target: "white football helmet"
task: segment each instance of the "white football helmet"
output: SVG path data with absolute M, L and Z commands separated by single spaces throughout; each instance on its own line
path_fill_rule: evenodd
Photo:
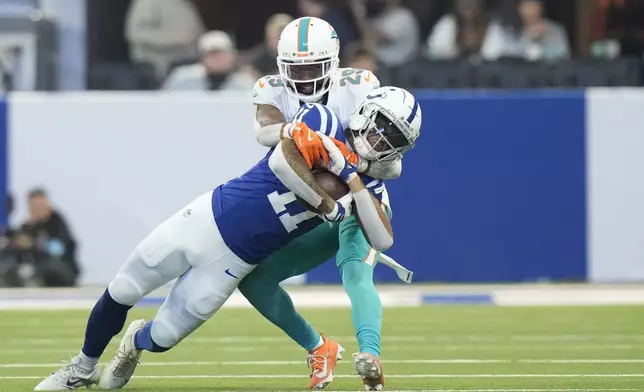
M 356 153 L 368 160 L 386 163 L 401 158 L 403 154 L 411 149 L 419 135 L 422 122 L 422 113 L 419 103 L 412 94 L 401 88 L 388 86 L 376 89 L 371 92 L 351 116 L 349 126 L 353 139 L 353 146 Z
M 286 87 L 287 92 L 304 102 L 311 103 L 318 102 L 331 87 L 333 80 L 334 71 L 339 67 L 339 40 L 335 29 L 328 23 L 321 19 L 313 17 L 302 17 L 291 22 L 283 30 L 280 36 L 277 47 L 278 55 L 277 59 L 280 75 Z

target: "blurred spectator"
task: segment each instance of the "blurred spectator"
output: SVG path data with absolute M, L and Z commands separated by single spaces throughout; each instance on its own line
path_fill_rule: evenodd
M 522 29 L 520 39 L 520 47 L 522 55 L 529 60 L 555 60 L 567 58 L 570 56 L 569 49 L 568 38 L 565 30 L 562 26 L 551 21 L 544 17 L 544 8 L 542 0 L 520 0 L 519 5 L 519 13 L 522 23 Z
M 345 59 L 346 59 L 346 67 L 352 68 L 369 70 L 377 76 L 382 86 L 389 85 L 389 77 L 385 67 L 380 67 L 378 62 L 373 52 L 363 45 L 355 44 L 347 47 Z
M 444 13 L 446 5 L 444 1 L 411 0 L 404 0 L 404 4 L 410 9 L 418 21 L 420 37 L 428 37 L 433 26 Z
M 16 276 L 16 270 L 14 261 L 11 256 L 11 251 L 10 247 L 13 233 L 9 224 L 14 205 L 12 196 L 8 194 L 4 201 L 5 205 L 4 207 L 6 222 L 4 226 L 0 227 L 0 287 L 19 285 Z
M 13 82 L 13 73 L 11 69 L 6 65 L 4 58 L 5 51 L 0 46 L 0 93 L 8 92 L 12 90 Z
M 2 45 L 0 42 L 0 92 L 5 92 L 17 90 L 31 90 L 35 89 L 35 74 L 33 78 L 25 77 L 24 67 L 25 65 L 24 52 L 22 47 L 18 45 Z
M 126 27 L 126 37 L 130 46 L 130 57 L 134 62 L 151 64 L 154 68 L 158 78 L 165 78 L 171 64 L 178 61 L 189 59 L 196 59 L 198 55 L 196 43 L 199 37 L 205 32 L 205 28 L 196 8 L 189 0 L 134 0 L 127 14 Z
M 163 88 L 167 90 L 247 90 L 251 89 L 255 82 L 255 77 L 249 73 L 236 71 L 237 53 L 230 35 L 222 31 L 212 31 L 203 35 L 199 40 L 199 50 L 201 54 L 201 61 L 195 64 L 180 66 L 171 73 L 165 82 Z
M 344 52 L 344 47 L 349 44 L 358 40 L 359 38 L 357 27 L 351 17 L 349 10 L 346 6 L 346 2 L 338 0 L 298 0 L 299 9 L 303 16 L 309 16 L 321 18 L 333 26 L 336 31 L 341 44 L 341 56 Z
M 275 14 L 269 18 L 266 24 L 265 31 L 265 41 L 252 50 L 249 55 L 250 59 L 250 63 L 258 77 L 276 74 L 279 72 L 276 61 L 277 55 L 277 46 L 280 35 L 285 26 L 293 20 L 292 16 L 285 14 Z
M 9 237 L 11 233 L 10 224 L 9 224 L 14 205 L 13 197 L 8 194 L 4 201 L 4 209 L 6 225 L 0 225 L 0 248 L 2 248 L 3 240 Z
M 446 59 L 465 58 L 478 55 L 487 60 L 494 60 L 505 55 L 513 54 L 516 50 L 515 40 L 505 31 L 498 21 L 492 18 L 483 0 L 454 0 L 454 12 L 443 17 L 438 21 L 428 39 L 428 54 L 431 59 Z
M 80 273 L 76 258 L 76 243 L 62 215 L 53 209 L 45 192 L 39 188 L 30 192 L 28 197 L 29 211 L 29 220 L 18 230 L 12 231 L 9 240 L 9 244 L 2 252 L 2 272 L 4 284 L 20 286 L 24 285 L 31 286 L 39 285 L 48 286 L 74 286 Z
M 593 45 L 593 55 L 600 57 L 606 57 L 611 58 L 619 55 L 634 56 L 641 56 L 644 51 L 644 8 L 644 1 L 640 0 L 595 0 L 596 5 L 593 17 L 593 38 L 596 40 Z
M 398 67 L 415 58 L 418 52 L 420 39 L 418 22 L 412 12 L 401 4 L 401 0 L 369 0 L 364 3 L 365 7 L 360 7 L 360 0 L 352 0 L 353 10 L 359 20 L 366 16 L 368 22 L 363 28 L 363 36 L 369 45 L 374 47 L 376 56 L 383 64 L 389 67 Z

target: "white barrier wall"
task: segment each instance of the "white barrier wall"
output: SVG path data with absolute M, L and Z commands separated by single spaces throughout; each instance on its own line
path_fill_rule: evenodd
M 133 93 L 34 94 L 18 93 L 10 96 L 9 113 L 10 188 L 19 201 L 14 224 L 25 220 L 25 194 L 31 187 L 42 186 L 48 190 L 54 203 L 67 217 L 80 243 L 79 258 L 84 267 L 83 284 L 106 284 L 139 240 L 164 219 L 198 195 L 245 171 L 268 151 L 254 140 L 253 127 L 254 108 L 248 93 L 238 95 Z M 644 89 L 594 89 L 587 92 L 586 101 L 587 253 L 587 278 L 597 282 L 644 281 L 644 112 Z M 425 146 L 437 139 L 424 135 Z M 430 125 L 434 114 L 424 118 L 429 131 Z M 443 98 L 435 97 L 425 105 L 435 104 Z M 446 123 L 454 121 L 447 115 L 440 120 Z M 407 244 L 406 254 L 416 252 Z M 583 106 L 579 105 L 581 122 Z
M 253 131 L 254 108 L 249 94 L 232 95 L 180 94 L 176 95 L 95 93 L 91 94 L 17 94 L 12 96 L 9 115 L 10 143 L 10 188 L 18 200 L 15 222 L 23 222 L 26 216 L 24 196 L 31 187 L 43 186 L 50 192 L 52 200 L 68 219 L 80 245 L 79 258 L 84 267 L 83 284 L 103 284 L 109 281 L 140 239 L 164 219 L 197 196 L 238 175 L 253 165 L 268 151 L 255 141 Z
M 587 94 L 587 132 L 588 226 L 588 276 L 590 280 L 601 282 L 628 281 L 644 281 L 644 89 L 592 89 Z

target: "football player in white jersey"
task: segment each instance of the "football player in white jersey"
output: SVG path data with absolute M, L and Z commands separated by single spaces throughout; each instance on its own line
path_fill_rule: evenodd
M 254 87 L 253 98 L 256 105 L 256 137 L 261 144 L 272 147 L 283 139 L 293 139 L 309 165 L 328 158 L 322 139 L 305 124 L 294 118 L 303 103 L 322 103 L 338 115 L 343 129 L 352 130 L 346 134 L 351 149 L 336 140 L 335 145 L 363 177 L 367 185 L 369 175 L 375 186 L 381 180 L 400 176 L 402 154 L 412 147 L 420 129 L 421 117 L 420 109 L 414 97 L 404 90 L 395 88 L 380 88 L 378 78 L 368 70 L 338 68 L 339 41 L 333 27 L 319 18 L 304 17 L 294 21 L 283 30 L 278 45 L 278 63 L 281 75 L 267 76 L 259 79 Z M 294 241 L 271 256 L 241 282 L 239 289 L 261 313 L 309 352 L 309 364 L 312 369 L 309 388 L 322 389 L 333 380 L 333 370 L 340 355 L 338 344 L 318 334 L 295 310 L 288 296 L 278 283 L 286 278 L 306 272 L 335 256 L 345 289 L 352 301 L 352 315 L 360 350 L 354 357 L 355 372 L 362 377 L 366 390 L 383 390 L 384 380 L 380 358 L 380 344 L 382 309 L 378 294 L 373 282 L 373 269 L 379 256 L 377 249 L 387 249 L 394 238 L 372 238 L 368 241 L 354 216 L 334 226 L 324 225 Z M 371 135 L 378 128 L 380 135 Z
M 358 107 L 369 93 L 380 86 L 379 80 L 371 71 L 351 68 L 339 68 L 339 40 L 333 27 L 322 19 L 311 17 L 303 17 L 292 22 L 284 28 L 278 42 L 278 64 L 281 74 L 264 76 L 257 81 L 253 90 L 253 103 L 257 106 L 256 119 L 256 137 L 259 142 L 268 147 L 273 147 L 282 139 L 293 139 L 310 164 L 327 155 L 318 136 L 310 132 L 306 124 L 293 122 L 294 116 L 303 103 L 322 103 L 339 116 L 343 129 L 348 129 L 350 116 Z M 359 172 L 381 179 L 392 179 L 401 176 L 402 164 L 400 158 L 384 164 L 380 162 L 357 161 Z

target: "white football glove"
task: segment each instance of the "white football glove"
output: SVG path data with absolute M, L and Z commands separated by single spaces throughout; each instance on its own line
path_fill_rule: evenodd
M 336 201 L 336 205 L 333 211 L 327 214 L 323 214 L 323 218 L 327 221 L 332 222 L 340 222 L 347 217 L 351 215 L 353 198 L 352 193 L 347 194 Z
M 322 132 L 316 132 L 322 140 L 323 144 L 329 155 L 329 161 L 328 165 L 323 165 L 327 170 L 341 178 L 345 183 L 357 176 L 357 167 L 350 163 L 331 139 Z

